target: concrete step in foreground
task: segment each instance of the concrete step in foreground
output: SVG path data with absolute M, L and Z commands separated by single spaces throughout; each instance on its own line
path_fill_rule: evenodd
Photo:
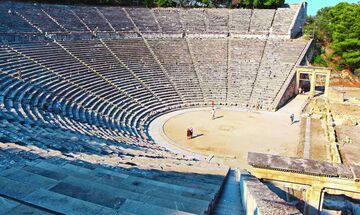
M 244 214 L 243 207 L 241 203 L 240 182 L 240 181 L 236 173 L 236 170 L 232 169 L 231 169 L 225 182 L 224 186 L 217 203 L 213 214 L 216 215 L 224 215 L 235 214 L 240 215 Z
M 0 173 L 0 214 L 9 214 L 25 212 L 33 212 L 36 214 L 58 213 L 71 214 L 204 214 L 208 210 L 209 206 L 216 196 L 220 189 L 221 184 L 215 190 L 215 184 L 211 184 L 211 189 L 204 189 L 204 185 L 201 181 L 204 179 L 204 175 L 200 175 L 196 180 L 197 174 L 193 174 L 194 179 L 191 183 L 190 187 L 186 185 L 188 181 L 188 177 L 181 177 L 182 174 L 191 174 L 191 173 L 170 173 L 172 178 L 179 174 L 179 178 L 172 183 L 167 180 L 153 180 L 156 179 L 166 178 L 166 171 L 161 174 L 155 173 L 156 177 L 150 172 L 153 170 L 142 170 L 147 172 L 141 177 L 127 173 L 125 170 L 118 172 L 103 168 L 97 165 L 90 169 L 75 165 L 68 162 L 62 163 L 53 163 L 45 161 L 40 161 L 31 164 L 22 168 L 13 168 L 5 170 Z M 206 175 L 210 180 L 219 181 L 219 176 Z M 194 181 L 200 183 L 196 188 Z

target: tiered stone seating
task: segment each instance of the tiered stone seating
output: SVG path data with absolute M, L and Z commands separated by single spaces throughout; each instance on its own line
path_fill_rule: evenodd
M 164 8 L 160 8 L 156 9 L 153 9 L 153 12 L 160 26 L 163 33 L 167 33 L 172 34 L 177 33 L 181 33 L 183 32 L 182 25 L 180 21 L 180 10 L 171 8 L 172 9 Z
M 290 29 L 290 27 L 292 23 L 295 18 L 296 13 L 298 10 L 300 5 L 296 5 L 290 5 L 289 8 L 278 8 L 276 11 L 273 24 L 272 27 L 272 34 L 279 35 L 289 35 Z
M 219 191 L 223 175 L 210 175 L 204 176 L 200 174 L 164 173 L 147 170 L 142 171 L 128 170 L 119 167 L 111 169 L 88 163 L 84 164 L 74 161 L 60 161 L 37 161 L 15 171 L 10 169 L 1 173 L 0 180 L 7 188 L 0 191 L 3 196 L 19 200 L 34 208 L 46 208 L 52 212 L 68 214 L 80 213 L 93 214 L 203 214 L 208 213 L 211 203 Z M 7 213 L 11 213 L 16 209 L 10 207 Z
M 272 23 L 273 17 L 274 19 L 275 10 L 271 9 L 254 9 L 252 14 L 250 26 L 250 33 L 255 34 L 260 34 L 260 35 L 269 33 L 270 28 Z
M 125 132 L 125 128 L 122 128 L 110 125 L 105 117 L 99 118 L 103 120 L 96 121 L 98 118 L 90 118 L 94 112 L 86 112 L 80 117 L 81 112 L 75 116 L 67 112 L 67 109 L 65 105 L 61 106 L 61 110 L 57 110 L 55 107 L 54 101 L 60 99 L 56 95 L 30 82 L 18 80 L 8 75 L 1 74 L 0 79 L 4 84 L 0 87 L 0 92 L 2 112 L 4 119 L 19 120 L 29 124 L 39 124 L 51 127 L 55 126 L 64 129 L 104 139 L 129 142 L 130 145 L 135 139 Z M 46 100 L 50 104 L 47 109 L 44 109 L 43 105 Z M 13 130 L 17 132 L 18 128 Z M 22 135 L 20 132 L 18 135 Z
M 188 47 L 185 39 L 163 39 L 161 40 L 150 40 L 149 42 L 156 55 L 160 60 L 161 63 L 170 74 L 171 81 L 173 81 L 183 96 L 185 101 L 188 103 L 204 102 L 202 92 L 198 78 L 192 62 Z
M 86 27 L 73 12 L 70 7 L 60 6 L 57 7 L 53 6 L 44 6 L 43 10 L 48 14 L 62 26 L 70 32 L 85 32 L 89 30 Z
M 32 211 L 33 206 L 41 209 L 46 208 L 49 212 L 72 213 L 84 212 L 91 214 L 98 212 L 114 213 L 127 212 L 139 214 L 172 213 L 207 213 L 221 190 L 227 169 L 217 164 L 177 155 L 159 147 L 151 148 L 149 144 L 145 145 L 130 145 L 115 141 L 100 139 L 50 126 L 45 127 L 37 124 L 23 122 L 13 114 L 1 111 L 0 123 L 1 127 L 10 129 L 0 131 L 0 182 L 2 186 L 0 194 L 7 202 L 9 198 L 27 204 L 28 208 L 22 208 L 27 212 Z M 7 204 L 0 209 L 8 214 L 19 210 L 19 204 Z
M 78 103 L 83 104 L 84 107 L 89 108 L 95 111 L 113 118 L 118 117 L 116 114 L 123 113 L 117 108 L 110 108 L 114 106 L 115 98 L 120 98 L 120 92 L 113 87 L 106 87 L 105 83 L 109 84 L 97 76 L 93 76 L 91 72 L 80 74 L 81 66 L 73 62 L 73 67 L 69 66 L 73 69 L 75 65 L 79 70 L 73 73 L 64 70 L 70 67 L 60 67 L 55 64 L 52 64 L 52 57 L 51 52 L 47 52 L 46 45 L 39 43 L 31 44 L 27 44 L 27 47 L 17 47 L 20 50 L 25 48 L 24 54 L 31 56 L 39 61 L 35 62 L 23 58 L 19 58 L 19 56 L 13 56 L 12 60 L 6 64 L 10 64 L 6 69 L 13 69 L 9 73 L 16 73 L 16 69 L 20 69 L 27 80 L 38 83 L 50 90 L 52 90 L 58 94 L 60 98 L 65 99 L 64 103 L 68 104 L 70 110 L 75 108 L 72 103 Z M 41 55 L 41 52 L 36 51 L 35 47 L 46 47 L 43 51 L 49 55 Z M 48 65 L 52 70 L 51 72 L 39 65 L 33 65 L 40 63 L 43 65 Z M 99 87 L 92 83 L 86 82 L 88 80 L 93 80 L 98 82 Z M 51 50 L 55 51 L 57 46 L 52 45 L 54 49 Z M 78 77 L 83 77 L 84 75 L 89 78 L 75 78 Z M 46 61 L 48 64 L 42 64 L 42 61 Z M 94 89 L 100 95 L 94 94 Z M 70 57 L 68 63 L 72 62 Z M 4 55 L 5 57 L 9 57 L 9 55 Z M 113 99 L 110 101 L 105 99 Z M 61 51 L 56 52 L 61 54 Z M 81 79 L 84 84 L 81 84 Z
M 226 101 L 227 89 L 227 39 L 188 39 L 188 43 L 193 60 L 194 66 L 201 86 L 203 90 L 204 100 L 207 101 L 212 101 L 212 100 L 220 102 Z
M 0 214 L 42 213 L 87 214 L 209 214 L 222 187 L 228 168 L 198 156 L 181 155 L 173 153 L 151 141 L 148 131 L 149 123 L 158 116 L 171 111 L 195 105 L 205 105 L 212 101 L 222 104 L 252 105 L 260 102 L 265 109 L 271 107 L 279 91 L 283 86 L 306 43 L 301 40 L 278 40 L 266 38 L 268 34 L 287 35 L 295 8 L 272 10 L 187 9 L 162 9 L 51 5 L 1 2 L 0 10 L 0 124 Z M 6 42 L 9 35 L 15 35 L 17 42 Z M 60 108 L 55 106 L 60 101 Z
M 36 28 L 32 27 L 31 25 L 18 15 L 16 14 L 14 9 L 9 5 L 11 4 L 2 4 L 4 3 L 0 4 L 0 18 L 1 22 L 0 29 L 0 33 L 34 33 L 38 32 Z
M 264 55 L 259 69 L 250 104 L 255 105 L 260 104 L 263 108 L 270 107 L 277 94 L 283 85 L 285 81 L 298 59 L 301 53 L 306 45 L 306 41 L 302 40 L 268 40 L 264 51 Z
M 75 7 L 73 10 L 76 14 L 86 25 L 91 31 L 108 32 L 113 30 L 110 26 L 106 19 L 103 18 L 96 7 Z
M 228 33 L 229 19 L 229 10 L 227 9 L 209 9 L 207 10 L 206 11 L 207 33 L 214 34 L 223 33 L 221 34 L 226 34 Z
M 137 112 L 142 111 L 151 112 L 155 107 L 159 108 L 158 102 L 160 103 L 141 83 L 137 81 L 133 74 L 118 61 L 100 41 L 92 40 L 94 41 L 62 42 L 62 43 L 69 51 L 94 69 L 103 77 L 121 91 L 117 93 L 117 96 L 123 95 L 123 99 L 114 100 L 113 103 L 121 108 L 123 113 L 127 113 L 127 116 L 124 121 L 125 124 L 133 125 L 130 117 L 134 115 L 133 111 Z
M 147 8 L 126 8 L 126 10 L 139 30 L 144 33 L 156 32 L 160 32 L 159 24 L 158 24 L 152 11 L 153 10 L 151 10 Z
M 64 32 L 64 29 L 55 22 L 46 14 L 39 8 L 29 7 L 31 8 L 28 8 L 16 9 L 16 12 L 20 13 L 25 19 L 33 24 L 43 31 L 45 33 Z
M 115 7 L 99 7 L 98 9 L 105 17 L 111 24 L 114 29 L 118 32 L 133 32 L 135 31 L 135 27 L 131 21 L 127 16 L 125 11 L 121 8 Z
M 245 39 L 232 39 L 234 40 L 229 40 L 230 44 L 230 57 L 229 55 L 230 62 L 228 82 L 228 101 L 232 104 L 247 105 L 252 91 L 260 63 L 265 44 L 265 40 Z
M 115 54 L 133 73 L 160 101 L 161 102 L 170 106 L 173 105 L 177 105 L 182 103 L 180 98 L 169 79 L 166 76 L 152 55 L 142 39 L 125 39 L 123 40 L 114 40 L 104 41 L 107 45 Z
M 229 32 L 236 34 L 248 34 L 250 26 L 250 22 L 252 13 L 252 10 L 248 9 L 240 9 L 238 10 L 231 10 L 230 13 Z
M 184 31 L 188 34 L 200 34 L 205 32 L 206 30 L 206 23 L 205 19 L 206 17 L 205 10 L 203 9 L 185 9 L 180 11 L 180 19 L 183 25 Z

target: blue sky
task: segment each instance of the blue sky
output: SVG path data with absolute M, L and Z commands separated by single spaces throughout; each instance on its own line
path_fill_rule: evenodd
M 318 10 L 324 7 L 331 6 L 333 6 L 340 2 L 356 3 L 360 1 L 360 0 L 346 0 L 348 1 L 342 0 L 307 0 L 308 4 L 308 11 L 307 9 L 308 15 L 315 15 Z M 302 2 L 302 0 L 287 0 L 284 2 L 289 3 L 295 3 Z

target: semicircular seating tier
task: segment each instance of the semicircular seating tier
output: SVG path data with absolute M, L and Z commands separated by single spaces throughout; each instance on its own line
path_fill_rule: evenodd
M 109 207 L 118 212 L 138 213 L 132 205 L 142 205 L 141 210 L 157 211 L 162 210 L 164 214 L 176 211 L 205 214 L 211 211 L 222 187 L 228 169 L 220 164 L 189 155 L 176 154 L 156 144 L 148 133 L 149 125 L 157 116 L 180 109 L 210 106 L 213 101 L 218 105 L 246 108 L 258 107 L 264 110 L 275 110 L 283 104 L 287 89 L 292 83 L 296 67 L 303 59 L 311 42 L 302 38 L 294 39 L 301 31 L 301 26 L 305 20 L 306 4 L 294 4 L 283 8 L 267 10 L 253 9 L 194 9 L 73 6 L 21 3 L 13 1 L 0 1 L 0 169 L 0 184 L 7 184 L 8 189 L 0 190 L 1 198 L 15 199 L 27 207 L 46 208 L 52 212 L 70 213 L 79 209 L 78 205 L 85 204 L 90 213 L 107 213 Z M 96 193 L 105 197 L 76 196 L 71 190 L 63 188 L 72 186 L 84 191 Z M 65 199 L 69 204 L 67 209 L 44 201 L 44 195 L 56 202 Z M 109 190 L 116 188 L 121 195 L 111 196 Z M 19 187 L 21 195 L 14 193 L 11 187 Z M 18 181 L 23 178 L 33 179 L 34 183 Z M 85 187 L 80 183 L 85 179 L 90 187 Z M 158 187 L 157 193 L 150 190 L 152 186 Z M 194 174 L 184 174 L 185 170 Z

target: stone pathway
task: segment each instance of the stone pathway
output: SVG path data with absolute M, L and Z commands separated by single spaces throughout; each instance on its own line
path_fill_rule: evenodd
M 310 129 L 311 123 L 311 119 L 312 118 L 308 117 L 306 119 L 306 128 L 305 133 L 304 150 L 304 157 L 305 159 L 309 159 L 310 157 L 310 133 L 311 127 Z

